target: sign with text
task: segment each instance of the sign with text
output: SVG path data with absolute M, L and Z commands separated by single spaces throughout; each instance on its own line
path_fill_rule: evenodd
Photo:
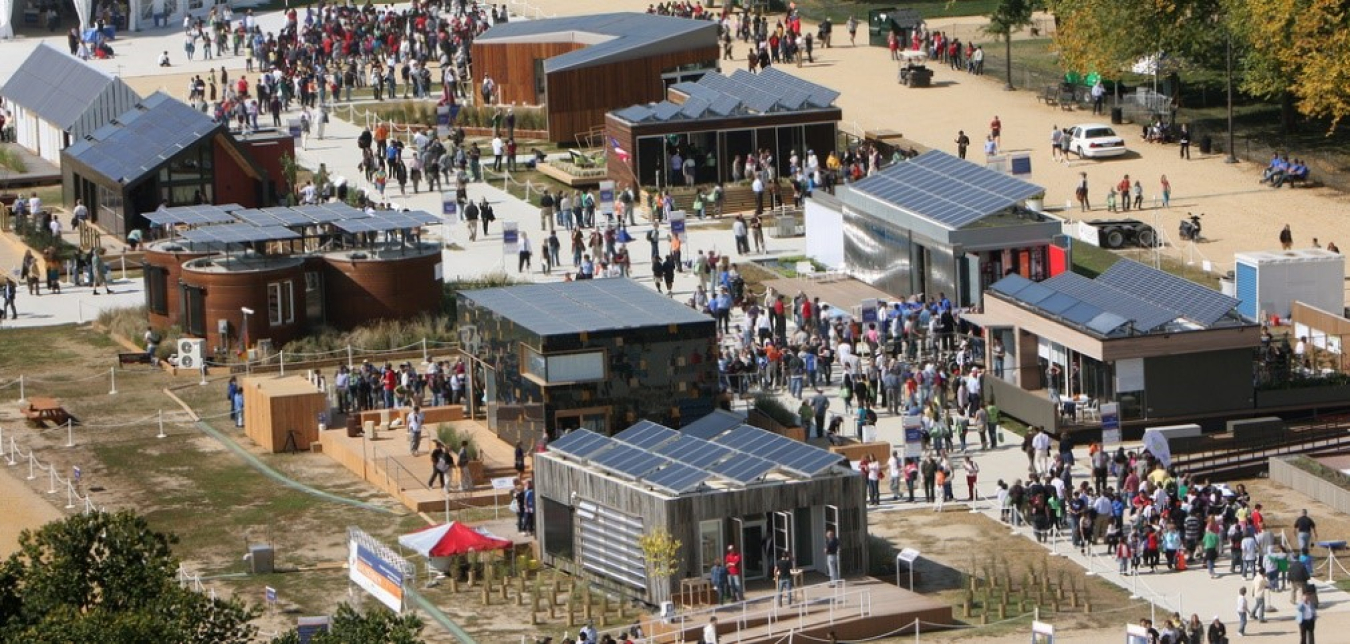
M 505 254 L 510 255 L 516 254 L 519 250 L 518 246 L 519 236 L 518 226 L 516 222 L 502 222 L 503 246 L 503 250 Z
M 451 106 L 447 105 L 442 105 L 437 107 L 437 114 L 436 118 L 437 130 L 438 137 L 446 137 L 450 136 L 452 116 L 451 111 Z
M 1119 444 L 1120 440 L 1120 426 L 1119 403 L 1101 403 L 1100 410 L 1103 432 L 1103 444 Z M 1107 442 L 1107 432 L 1114 432 L 1115 441 Z
M 513 490 L 515 487 L 516 478 L 512 477 L 497 477 L 491 479 L 491 485 L 493 490 Z
M 686 213 L 682 210 L 674 210 L 669 215 L 669 221 L 671 233 L 679 236 L 683 241 L 686 231 Z
M 902 425 L 904 429 L 905 445 L 905 458 L 917 458 L 922 456 L 923 448 L 922 419 L 918 416 L 911 416 L 907 415 L 902 418 Z
M 303 126 L 300 119 L 289 119 L 287 123 L 288 131 L 297 144 L 301 142 L 303 131 Z
M 601 214 L 607 216 L 613 215 L 615 211 L 615 203 L 616 197 L 615 186 L 615 182 L 606 180 L 599 182 L 599 202 Z
M 442 192 L 441 197 L 442 215 L 449 217 L 453 217 L 457 216 L 458 210 L 458 205 L 455 193 L 451 192 Z
M 869 298 L 861 301 L 861 319 L 864 324 L 869 324 L 878 322 L 878 300 L 875 298 Z
M 404 577 L 400 568 L 383 559 L 372 549 L 352 539 L 349 543 L 349 579 L 386 606 L 397 613 L 402 611 L 403 603 L 403 585 Z
M 1031 635 L 1031 644 L 1054 644 L 1055 638 L 1055 630 L 1053 625 L 1048 623 L 1037 621 L 1033 621 Z

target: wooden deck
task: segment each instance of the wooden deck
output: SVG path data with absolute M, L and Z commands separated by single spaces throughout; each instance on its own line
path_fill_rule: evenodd
M 768 644 L 781 641 L 791 633 L 824 640 L 832 630 L 839 640 L 858 641 L 890 633 L 921 619 L 924 632 L 941 630 L 942 626 L 954 624 L 951 605 L 901 588 L 876 578 L 866 577 L 848 580 L 838 588 L 830 589 L 821 575 L 807 575 L 807 587 L 797 590 L 794 604 L 778 607 L 772 582 L 750 583 L 746 602 L 679 613 L 668 623 L 654 616 L 643 626 L 652 644 L 672 644 L 682 639 L 687 642 L 698 641 L 704 627 L 714 614 L 718 620 L 719 641 L 728 644 Z
M 412 510 L 420 512 L 443 512 L 447 502 L 446 492 L 427 486 L 432 472 L 430 455 L 436 425 L 431 425 L 425 430 L 419 456 L 409 454 L 407 430 L 379 431 L 373 436 L 348 437 L 343 429 L 328 430 L 320 434 L 323 452 L 346 467 L 360 478 L 378 487 L 399 500 Z M 492 478 L 514 477 L 514 447 L 503 442 L 479 423 L 474 421 L 447 422 L 462 435 L 469 433 L 480 451 L 484 477 L 468 491 L 461 491 L 458 466 L 448 475 L 450 508 L 502 506 L 503 510 L 510 502 L 510 490 L 494 490 L 489 483 Z M 526 476 L 530 474 L 528 458 Z
M 567 163 L 545 162 L 537 165 L 536 170 L 545 175 L 571 187 L 595 186 L 608 178 L 607 170 L 603 165 L 593 168 L 581 168 Z
M 791 299 L 800 290 L 809 298 L 819 298 L 822 303 L 852 311 L 858 316 L 858 308 L 863 300 L 873 298 L 890 302 L 899 299 L 883 291 L 856 279 L 845 276 L 830 275 L 826 276 L 773 279 L 763 282 L 764 287 L 772 287 L 778 292 Z

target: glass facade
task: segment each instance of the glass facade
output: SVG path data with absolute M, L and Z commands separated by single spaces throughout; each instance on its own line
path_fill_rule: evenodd
M 588 333 L 542 336 L 466 298 L 460 298 L 458 319 L 463 350 L 474 358 L 474 399 L 485 404 L 489 427 L 508 443 L 520 440 L 530 444 L 541 436 L 555 438 L 562 432 L 584 426 L 610 435 L 644 418 L 676 428 L 713 411 L 718 384 L 713 321 Z

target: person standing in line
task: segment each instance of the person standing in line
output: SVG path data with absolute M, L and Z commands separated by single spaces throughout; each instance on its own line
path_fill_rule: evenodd
M 741 576 L 741 569 L 742 557 L 736 550 L 735 545 L 728 545 L 725 560 L 730 591 L 733 601 L 744 601 L 744 589 Z
M 710 571 L 710 580 L 717 597 L 718 605 L 724 604 L 729 593 L 729 589 L 727 579 L 727 570 L 722 560 L 718 559 L 714 563 Z
M 419 453 L 423 423 L 423 415 L 419 406 L 415 405 L 407 417 L 410 454 L 416 457 Z
M 988 136 L 984 145 L 984 151 L 987 157 L 994 156 L 997 152 L 997 143 L 995 137 L 991 136 Z
M 834 530 L 831 529 L 826 531 L 824 552 L 826 556 L 827 565 L 827 569 L 830 581 L 830 586 L 833 587 L 840 581 L 839 551 L 840 547 L 840 542 Z
M 1208 642 L 1221 644 L 1227 641 L 1226 631 L 1226 627 L 1221 621 L 1218 615 L 1215 615 L 1207 630 L 1206 638 Z
M 1312 594 L 1305 589 L 1302 593 L 1302 598 L 1296 607 L 1295 620 L 1299 628 L 1300 644 L 1315 644 L 1315 627 L 1317 610 L 1316 601 Z
M 1295 520 L 1294 525 L 1296 533 L 1299 551 L 1307 550 L 1317 537 L 1316 526 L 1315 522 L 1308 516 L 1308 511 L 1303 509 L 1298 519 Z
M 1190 160 L 1190 140 L 1191 136 L 1187 124 L 1182 124 L 1178 136 L 1180 158 L 1186 160 Z
M 889 487 L 892 493 L 892 501 L 900 501 L 900 484 L 903 471 L 902 461 L 898 455 L 898 451 L 893 451 L 892 455 L 888 461 L 888 472 L 890 479 Z
M 460 487 L 461 491 L 468 491 L 472 490 L 473 486 L 469 469 L 469 456 L 468 441 L 464 439 L 461 443 L 456 460 L 459 467 Z
M 1099 78 L 1090 91 L 1093 103 L 1092 115 L 1098 115 L 1104 113 L 1104 106 L 1105 88 Z
M 1132 187 L 1133 206 L 1135 210 L 1141 210 L 1143 201 L 1143 190 L 1141 180 L 1136 179 Z
M 963 130 L 959 130 L 957 138 L 954 140 L 957 146 L 958 156 L 961 159 L 966 159 L 967 151 L 970 144 L 970 140 Z

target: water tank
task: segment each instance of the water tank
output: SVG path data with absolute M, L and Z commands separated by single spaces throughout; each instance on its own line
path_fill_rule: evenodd
M 1289 318 L 1293 301 L 1298 301 L 1334 314 L 1339 314 L 1345 307 L 1344 287 L 1345 265 L 1344 256 L 1324 249 L 1314 248 L 1301 250 L 1248 252 L 1235 254 L 1235 295 L 1239 300 L 1238 313 L 1251 320 L 1260 320 L 1265 316 L 1277 315 L 1285 319 Z

